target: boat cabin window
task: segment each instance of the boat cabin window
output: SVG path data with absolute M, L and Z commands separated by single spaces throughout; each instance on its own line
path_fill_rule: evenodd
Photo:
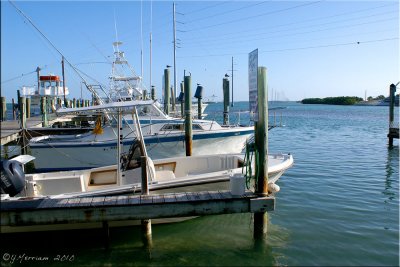
M 158 111 L 151 106 L 139 106 L 141 107 L 137 107 L 137 111 L 139 116 L 146 116 L 157 117 L 161 115 Z
M 198 124 L 193 124 L 192 127 L 193 130 L 203 130 L 203 128 Z
M 161 129 L 161 131 L 183 131 L 184 129 L 184 125 L 182 124 L 168 124 L 164 125 Z

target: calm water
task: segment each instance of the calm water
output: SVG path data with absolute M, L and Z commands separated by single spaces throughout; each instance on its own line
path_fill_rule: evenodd
M 281 190 L 277 195 L 276 211 L 269 213 L 268 237 L 263 246 L 255 248 L 252 236 L 252 214 L 223 215 L 203 217 L 180 223 L 164 225 L 153 225 L 153 250 L 149 253 L 143 248 L 138 227 L 111 229 L 111 248 L 108 252 L 103 249 L 100 230 L 92 230 L 46 233 L 2 235 L 2 264 L 13 266 L 22 265 L 31 266 L 44 264 L 59 266 L 186 266 L 262 266 L 327 265 L 340 266 L 347 265 L 366 266 L 399 265 L 399 145 L 396 139 L 394 149 L 388 150 L 387 143 L 388 107 L 304 105 L 293 103 L 278 103 L 288 108 L 276 111 L 277 120 L 279 124 L 281 112 L 284 126 L 269 131 L 269 152 L 292 152 L 296 164 L 279 179 Z M 11 264 L 10 255 L 20 256 L 24 254 L 35 257 L 50 257 L 47 261 L 34 260 Z M 211 104 L 206 111 L 212 119 L 215 112 L 222 109 L 222 104 Z M 66 254 L 73 262 L 64 261 L 62 265 L 53 258 Z M 236 103 L 233 111 L 248 109 L 247 103 Z M 248 122 L 248 114 L 240 115 L 242 125 Z M 237 116 L 231 116 L 231 121 L 237 121 Z

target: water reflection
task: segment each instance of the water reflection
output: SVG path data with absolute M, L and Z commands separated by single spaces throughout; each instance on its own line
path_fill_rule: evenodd
M 385 199 L 385 203 L 387 203 L 392 200 L 396 198 L 397 189 L 392 187 L 392 183 L 397 181 L 398 176 L 399 164 L 399 146 L 394 146 L 396 147 L 388 148 L 387 153 L 387 157 L 385 169 L 386 173 L 385 180 L 385 188 L 382 193 L 386 196 L 387 196 L 387 199 Z

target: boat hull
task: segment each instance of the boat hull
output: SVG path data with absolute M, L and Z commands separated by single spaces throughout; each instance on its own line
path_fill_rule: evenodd
M 35 168 L 37 172 L 45 172 L 59 170 L 79 170 L 116 164 L 117 160 L 117 144 L 116 140 L 105 142 L 65 143 L 34 143 L 30 144 L 31 154 L 36 158 L 34 162 Z M 252 134 L 254 130 L 250 129 L 228 129 L 217 133 L 209 132 L 198 133 L 193 135 L 192 150 L 194 155 L 218 154 L 233 153 L 240 153 L 243 149 L 247 140 Z M 148 155 L 153 159 L 157 159 L 169 157 L 185 156 L 185 145 L 184 141 L 185 137 L 183 134 L 172 134 L 170 135 L 159 135 L 145 136 L 144 138 Z M 128 151 L 133 139 L 128 139 L 123 141 L 123 152 Z

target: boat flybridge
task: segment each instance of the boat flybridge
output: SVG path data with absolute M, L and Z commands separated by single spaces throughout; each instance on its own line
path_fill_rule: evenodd
M 59 76 L 52 74 L 47 75 L 39 75 L 38 86 L 40 87 L 34 86 L 21 86 L 21 97 L 31 98 L 31 109 L 33 114 L 39 114 L 40 110 L 40 105 L 41 97 L 45 96 L 52 99 L 60 98 L 62 105 L 64 97 L 69 95 L 69 91 L 68 87 L 64 86 L 62 81 Z
M 72 114 L 98 116 L 107 114 L 110 119 L 106 125 L 101 126 L 99 119 L 94 130 L 88 133 L 72 135 L 49 135 L 32 138 L 29 143 L 32 155 L 36 158 L 34 162 L 36 171 L 41 172 L 60 170 L 73 170 L 86 169 L 114 164 L 117 157 L 117 136 L 123 135 L 121 152 L 127 152 L 133 141 L 138 136 L 134 130 L 135 124 L 132 118 L 132 111 L 134 106 L 139 119 L 142 133 L 149 156 L 153 159 L 157 159 L 181 156 L 185 155 L 185 141 L 184 120 L 171 117 L 162 112 L 153 100 L 135 100 L 129 101 L 113 102 L 101 105 L 81 108 L 62 108 L 57 110 L 57 114 Z M 222 126 L 215 121 L 192 119 L 193 155 L 200 155 L 234 153 L 240 153 L 243 149 L 247 140 L 253 133 L 254 127 L 236 126 Z M 111 111 L 119 109 L 123 110 L 121 118 L 121 130 L 117 125 L 116 113 L 110 117 Z
M 245 155 L 236 153 L 206 155 L 183 157 L 172 157 L 153 160 L 148 156 L 144 138 L 142 134 L 136 107 L 147 106 L 146 101 L 138 101 L 133 108 L 127 109 L 127 102 L 110 103 L 106 108 L 110 110 L 115 110 L 114 114 L 118 117 L 117 155 L 114 159 L 118 164 L 82 170 L 64 171 L 44 173 L 23 174 L 17 159 L 2 162 L 2 167 L 6 170 L 4 181 L 2 176 L 2 193 L 2 199 L 32 197 L 66 198 L 71 197 L 83 197 L 107 195 L 132 194 L 141 192 L 142 165 L 145 164 L 149 179 L 148 183 L 150 192 L 175 192 L 225 189 L 229 188 L 229 180 L 232 175 L 241 174 L 246 166 L 250 164 L 249 158 L 245 159 Z M 293 157 L 289 154 L 270 154 L 268 158 L 269 185 L 273 185 L 279 178 L 293 163 Z M 129 152 L 123 154 L 121 128 L 123 112 L 132 113 L 132 118 L 134 122 L 134 129 L 137 134 L 136 139 L 131 142 Z M 34 157 L 25 155 L 20 162 L 25 163 Z M 102 157 L 108 152 L 103 152 L 96 156 Z M 271 186 L 271 191 L 276 191 L 276 187 Z M 90 108 L 95 112 L 96 106 Z M 47 163 L 52 165 L 54 160 Z

